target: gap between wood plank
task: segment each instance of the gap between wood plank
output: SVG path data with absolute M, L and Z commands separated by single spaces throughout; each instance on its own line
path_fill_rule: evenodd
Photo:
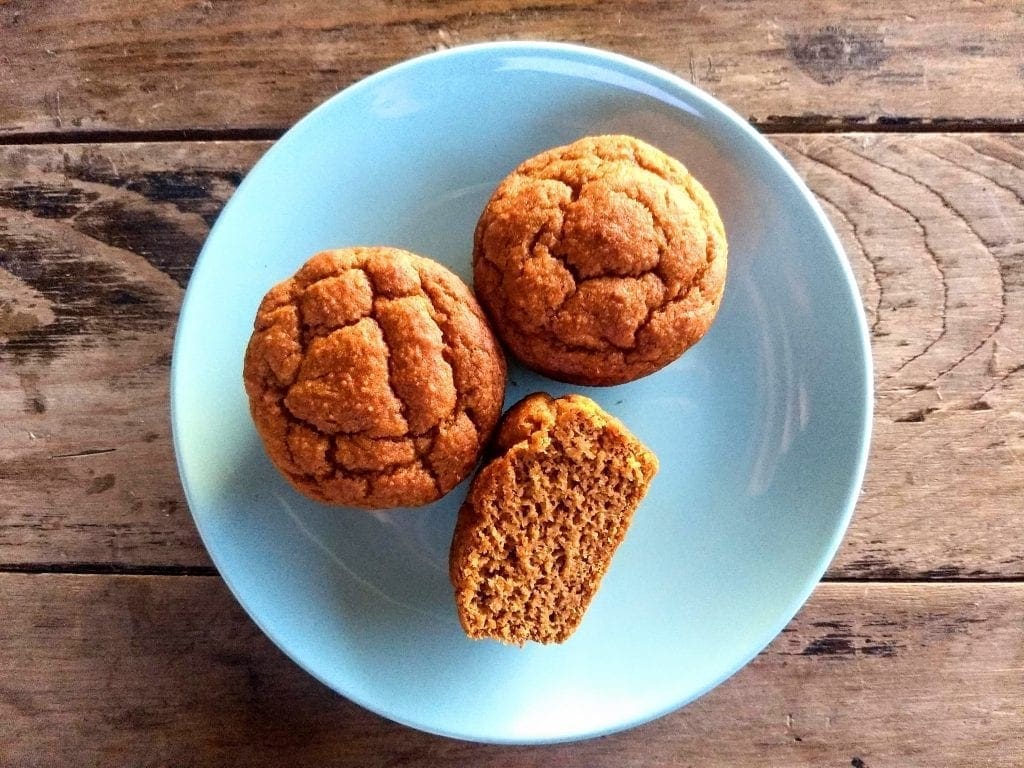
M 259 141 L 278 140 L 285 132 L 284 128 L 255 128 L 218 129 L 199 128 L 154 130 L 86 130 L 62 132 L 58 131 L 0 134 L 0 146 L 57 144 L 130 143 L 155 143 L 221 141 Z M 1024 121 L 1020 126 L 1024 130 Z
M 140 565 L 113 563 L 72 563 L 24 563 L 0 564 L 0 573 L 80 575 L 179 576 L 215 576 L 219 573 L 213 566 L 157 565 Z
M 750 120 L 750 124 L 764 135 L 786 134 L 893 133 L 1024 133 L 1024 119 L 995 120 L 991 119 L 898 117 L 858 118 L 840 118 L 812 115 L 808 116 L 771 116 L 764 120 Z M 33 132 L 0 134 L 0 146 L 55 144 L 115 143 L 156 143 L 201 141 L 270 141 L 279 139 L 285 132 L 285 128 L 260 127 L 244 128 L 193 128 L 150 130 L 90 130 Z
M 140 565 L 109 563 L 14 563 L 0 565 L 0 574 L 9 573 L 48 575 L 104 575 L 127 576 L 217 576 L 218 572 L 214 566 L 154 565 Z M 823 577 L 819 583 L 838 584 L 918 584 L 922 585 L 957 584 L 1024 583 L 1024 577 L 992 577 L 936 576 L 927 578 L 917 577 L 887 577 L 878 579 L 869 577 Z

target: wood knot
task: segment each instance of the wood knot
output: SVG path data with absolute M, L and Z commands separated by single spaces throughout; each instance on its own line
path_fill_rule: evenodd
M 839 82 L 851 73 L 876 71 L 889 58 L 890 53 L 880 36 L 866 34 L 835 26 L 827 26 L 813 33 L 788 36 L 787 41 L 790 55 L 803 72 L 819 83 L 831 85 Z

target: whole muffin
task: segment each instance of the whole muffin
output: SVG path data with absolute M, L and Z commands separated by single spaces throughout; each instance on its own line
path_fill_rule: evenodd
M 476 301 L 460 279 L 438 263 L 396 248 L 370 247 L 325 251 L 314 256 L 291 278 L 270 289 L 260 305 L 244 361 L 243 378 L 254 422 L 273 463 L 299 491 L 319 501 L 371 509 L 422 505 L 442 497 L 471 471 L 499 416 L 504 397 L 505 369 L 504 357 Z
M 655 148 L 630 136 L 588 137 L 528 159 L 500 183 L 483 212 L 475 231 L 473 263 L 475 292 L 505 344 L 526 365 L 558 380 L 587 385 L 611 385 L 631 381 L 664 367 L 702 338 L 716 317 L 726 277 L 727 243 L 723 226 L 712 198 L 682 164 Z

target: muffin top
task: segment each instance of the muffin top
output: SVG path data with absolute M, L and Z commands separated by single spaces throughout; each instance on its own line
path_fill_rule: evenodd
M 505 366 L 503 357 L 479 307 L 464 283 L 440 264 L 397 248 L 371 247 L 326 251 L 313 256 L 294 276 L 271 289 L 259 307 L 244 363 L 243 377 L 254 421 L 272 461 L 297 489 L 320 501 L 369 508 L 415 506 L 438 499 L 462 480 L 472 469 L 500 414 L 504 394 Z
M 721 300 L 726 275 L 727 245 L 723 226 L 713 200 L 681 163 L 642 141 L 626 136 L 597 136 L 555 148 L 527 160 L 500 183 L 479 220 L 474 237 L 474 287 L 501 340 L 527 365 L 556 379 L 587 385 L 615 385 L 644 376 L 670 363 L 701 338 L 712 323 Z

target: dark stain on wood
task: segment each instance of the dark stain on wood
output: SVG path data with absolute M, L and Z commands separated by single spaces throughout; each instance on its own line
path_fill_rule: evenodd
M 897 653 L 897 649 L 904 648 L 905 646 L 887 642 L 877 642 L 873 643 L 870 638 L 867 638 L 867 642 L 859 648 L 859 652 L 865 655 L 884 657 L 894 657 Z
M 843 622 L 829 621 L 818 621 L 811 623 L 811 626 L 839 630 L 849 630 L 849 624 Z
M 119 288 L 111 297 L 111 303 L 115 305 L 121 305 L 141 303 L 142 299 L 136 295 L 128 291 Z
M 152 209 L 128 205 L 118 200 L 106 200 L 96 204 L 74 220 L 75 229 L 113 247 L 128 250 L 143 257 L 155 267 L 171 277 L 181 287 L 185 286 L 203 241 Z
M 153 202 L 171 204 L 181 212 L 197 214 L 211 227 L 219 213 L 227 195 L 239 185 L 244 177 L 243 170 L 199 168 L 161 171 L 130 171 L 124 174 L 117 172 L 105 155 L 84 153 L 81 157 L 65 162 L 64 172 L 70 178 L 92 183 L 98 183 L 136 193 Z
M 871 637 L 862 636 L 852 631 L 848 630 L 844 632 L 831 632 L 808 643 L 798 655 L 805 656 L 817 656 L 843 658 L 849 658 L 858 655 L 889 658 L 896 656 L 899 650 L 906 647 L 887 639 L 877 640 Z
M 926 407 L 924 408 L 917 409 L 903 416 L 895 418 L 894 421 L 898 423 L 917 423 L 924 422 L 927 416 L 938 409 L 934 407 Z
M 146 172 L 129 179 L 125 186 L 127 190 L 141 194 L 150 200 L 170 202 L 181 211 L 200 215 L 208 225 L 212 225 L 223 205 L 224 200 L 214 197 L 211 193 L 213 184 L 219 181 L 233 189 L 238 187 L 245 175 L 240 171 L 217 171 L 202 169 L 185 171 Z
M 244 170 L 202 168 L 175 170 L 141 170 L 134 168 L 120 173 L 108 155 L 97 151 L 86 151 L 78 155 L 64 154 L 63 173 L 68 183 L 56 184 L 43 182 L 23 183 L 0 189 L 0 207 L 29 212 L 36 217 L 54 220 L 68 220 L 74 229 L 107 245 L 140 255 L 182 287 L 186 285 L 206 233 L 182 226 L 169 211 L 151 203 L 171 205 L 180 213 L 198 216 L 207 228 L 214 223 L 224 204 L 244 177 Z M 139 195 L 136 199 L 121 197 L 104 199 L 101 191 L 76 186 L 75 182 L 101 185 Z M 142 299 L 135 293 L 123 291 L 112 297 L 114 304 L 142 303 Z
M 827 85 L 836 84 L 852 73 L 858 72 L 875 72 L 891 55 L 880 36 L 862 33 L 836 26 L 828 26 L 811 34 L 790 35 L 787 41 L 790 55 L 801 70 L 817 82 Z
M 96 344 L 119 331 L 163 332 L 175 321 L 175 314 L 163 295 L 144 284 L 134 281 L 115 266 L 66 250 L 64 245 L 42 235 L 15 236 L 0 232 L 0 250 L 4 269 L 33 288 L 51 302 L 56 316 L 52 323 L 26 329 L 0 344 L 0 356 L 7 353 L 19 358 L 35 357 L 46 360 L 56 358 L 63 349 L 73 343 L 87 345 Z
M 59 220 L 69 218 L 78 214 L 99 197 L 98 193 L 71 186 L 57 186 L 45 184 L 21 184 L 6 188 L 0 188 L 0 207 L 30 212 L 36 217 Z
M 807 656 L 852 656 L 856 651 L 849 636 L 831 633 L 811 641 L 803 650 L 800 655 Z
M 820 620 L 810 622 L 808 626 L 815 629 L 826 630 L 822 636 L 813 638 L 795 655 L 845 658 L 859 655 L 879 657 L 891 657 L 896 655 L 898 650 L 905 647 L 893 639 L 900 633 L 901 627 L 895 623 L 882 626 L 875 625 L 870 631 L 866 622 L 863 626 L 853 626 L 848 621 L 838 620 Z M 784 655 L 794 655 L 790 652 Z
M 864 578 L 887 579 L 902 577 L 903 571 L 898 567 L 892 564 L 892 560 L 886 557 L 884 551 L 881 555 L 870 549 L 860 557 L 847 563 L 843 570 L 846 574 Z
M 86 490 L 87 495 L 99 494 L 109 490 L 115 485 L 116 480 L 114 474 L 105 474 L 93 478 Z

